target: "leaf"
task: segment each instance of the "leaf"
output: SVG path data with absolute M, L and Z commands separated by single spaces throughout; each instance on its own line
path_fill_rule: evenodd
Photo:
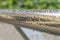
M 47 9 L 56 9 L 53 5 L 49 5 Z
M 33 2 L 31 1 L 27 1 L 23 4 L 26 6 L 33 6 Z
M 2 3 L 1 1 L 2 6 L 6 6 L 8 4 L 7 1 L 3 1 Z
M 36 7 L 39 9 L 46 9 L 47 6 L 45 2 L 44 4 L 41 4 Z
M 60 9 L 60 4 L 55 5 L 58 6 L 56 7 Z

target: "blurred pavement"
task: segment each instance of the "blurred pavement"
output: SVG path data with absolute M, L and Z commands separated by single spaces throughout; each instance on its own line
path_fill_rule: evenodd
M 23 38 L 14 27 L 13 25 L 8 24 L 0 22 L 0 40 L 25 40 Z

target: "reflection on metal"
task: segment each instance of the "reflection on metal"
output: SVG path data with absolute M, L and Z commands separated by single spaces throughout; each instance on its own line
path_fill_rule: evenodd
M 37 30 L 43 31 L 43 32 L 51 33 L 52 34 L 60 35 L 60 17 L 56 17 L 56 16 L 41 15 L 41 14 L 38 15 L 38 14 L 35 14 L 33 13 L 33 14 L 28 14 L 26 13 L 26 14 L 25 13 L 24 14 L 20 13 L 18 14 L 13 12 L 13 13 L 8 14 L 8 13 L 3 13 L 3 14 L 0 14 L 0 21 L 2 21 L 2 22 L 6 22 L 6 23 L 14 24 L 14 25 L 17 24 L 18 26 L 27 27 L 27 28 L 33 28 L 33 29 L 37 29 Z M 57 25 L 59 25 L 58 28 Z M 13 14 L 14 13 L 14 14 Z

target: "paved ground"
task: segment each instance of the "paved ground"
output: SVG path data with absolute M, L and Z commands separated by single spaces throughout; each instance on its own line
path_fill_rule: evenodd
M 23 38 L 14 27 L 13 25 L 8 24 L 0 22 L 0 40 L 25 40 Z M 57 36 L 46 33 L 40 32 L 42 33 L 44 38 L 46 39 L 44 40 L 60 40 L 60 36 Z M 41 38 L 41 37 L 40 36 L 40 38 Z
M 0 40 L 25 40 L 23 38 L 17 31 L 13 26 L 14 25 L 5 24 L 7 23 L 1 23 L 0 21 Z
M 43 36 L 44 36 L 45 40 L 60 40 L 60 36 L 56 35 L 54 35 L 42 32 Z

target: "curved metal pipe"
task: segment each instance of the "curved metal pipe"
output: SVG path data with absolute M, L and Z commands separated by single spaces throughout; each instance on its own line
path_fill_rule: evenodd
M 12 16 L 5 15 L 5 16 L 4 18 L 2 14 L 0 17 L 0 21 L 4 22 L 15 25 L 15 24 L 19 26 L 20 28 L 20 26 L 28 28 L 32 28 L 40 31 L 49 33 L 53 34 L 60 35 L 60 28 L 56 27 L 44 26 L 46 25 L 41 26 L 37 24 L 31 24 L 24 21 L 23 21 L 16 20 L 16 18 Z M 7 16 L 8 16 L 8 17 L 7 18 Z M 57 21 L 58 21 L 58 20 L 57 19 Z

